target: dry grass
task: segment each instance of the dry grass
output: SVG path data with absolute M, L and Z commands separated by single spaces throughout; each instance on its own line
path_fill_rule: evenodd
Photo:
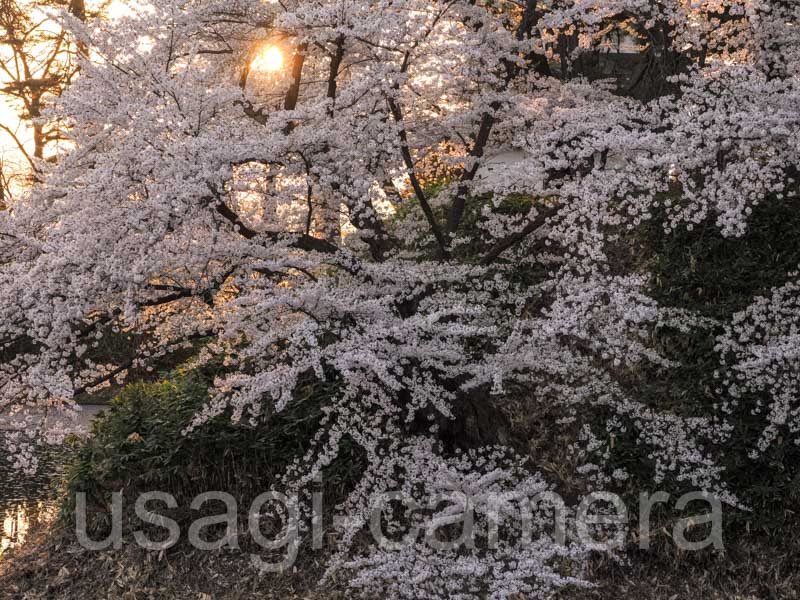
M 352 597 L 341 585 L 319 586 L 324 554 L 301 555 L 292 571 L 278 575 L 260 575 L 251 565 L 247 551 L 203 552 L 193 551 L 180 544 L 166 553 L 147 552 L 130 543 L 117 551 L 89 552 L 78 547 L 66 531 L 52 528 L 39 532 L 0 569 L 0 597 L 4 600 L 256 600 L 338 600 Z M 597 586 L 588 590 L 566 589 L 556 596 L 557 600 L 792 600 L 800 598 L 800 525 L 800 521 L 778 538 L 755 533 L 726 540 L 726 552 L 707 551 L 681 554 L 666 536 L 656 540 L 649 551 L 631 550 L 618 561 L 601 556 L 591 562 L 587 575 Z
M 668 541 L 646 552 L 637 550 L 629 552 L 621 564 L 605 559 L 595 561 L 588 577 L 598 584 L 595 589 L 572 594 L 568 593 L 560 596 L 563 600 L 700 600 L 794 600 L 800 597 L 800 546 L 796 531 L 793 536 L 780 540 L 759 536 L 744 537 L 727 543 L 725 553 L 711 550 L 694 553 L 680 552 Z

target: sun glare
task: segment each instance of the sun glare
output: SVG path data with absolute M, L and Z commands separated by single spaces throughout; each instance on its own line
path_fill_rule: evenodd
M 281 50 L 275 46 L 269 46 L 260 52 L 258 56 L 254 60 L 252 64 L 252 68 L 259 71 L 270 72 L 270 73 L 278 71 L 283 67 L 283 56 Z

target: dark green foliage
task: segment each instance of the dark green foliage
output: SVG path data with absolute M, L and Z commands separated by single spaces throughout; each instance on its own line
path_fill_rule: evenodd
M 652 296 L 663 305 L 688 309 L 722 323 L 729 322 L 733 314 L 746 308 L 757 296 L 769 296 L 773 288 L 783 285 L 800 264 L 800 211 L 792 203 L 774 201 L 755 207 L 746 234 L 740 238 L 724 238 L 712 217 L 689 232 L 684 225 L 667 235 L 658 215 L 630 240 L 622 240 L 620 245 L 629 255 L 620 254 L 621 260 L 640 260 L 640 268 L 652 274 Z M 752 506 L 753 512 L 739 517 L 760 527 L 779 527 L 784 521 L 788 507 L 800 508 L 800 447 L 780 440 L 762 457 L 754 460 L 748 456 L 765 425 L 763 417 L 752 415 L 749 407 L 755 405 L 755 398 L 744 398 L 732 419 L 734 430 L 725 446 L 717 451 L 726 469 L 726 479 L 743 501 Z M 715 339 L 723 329 L 719 326 L 686 334 L 667 330 L 657 331 L 654 340 L 660 352 L 679 363 L 678 368 L 666 370 L 643 369 L 640 377 L 629 383 L 641 400 L 688 415 L 711 414 L 724 393 L 714 375 L 719 366 L 719 356 L 714 350 Z M 618 445 L 618 454 L 631 459 L 637 452 L 634 441 Z
M 713 318 L 729 319 L 733 313 L 745 309 L 756 296 L 769 295 L 771 289 L 785 283 L 789 272 L 797 270 L 800 260 L 800 204 L 783 201 L 766 201 L 754 209 L 746 234 L 739 238 L 724 238 L 711 218 L 689 232 L 683 225 L 670 234 L 665 234 L 658 218 L 652 222 L 647 233 L 652 259 L 648 266 L 653 274 L 655 297 L 663 304 L 687 308 Z
M 256 424 L 232 424 L 229 414 L 223 414 L 184 436 L 184 431 L 194 415 L 209 399 L 208 389 L 221 369 L 219 363 L 213 363 L 197 368 L 179 367 L 155 383 L 128 384 L 111 402 L 107 411 L 94 423 L 88 440 L 75 442 L 75 454 L 66 474 L 68 496 L 64 509 L 64 516 L 71 519 L 76 491 L 86 492 L 90 509 L 95 508 L 102 522 L 112 491 L 123 490 L 128 498 L 141 491 L 163 490 L 175 496 L 180 506 L 188 505 L 193 496 L 204 491 L 219 490 L 232 494 L 241 503 L 266 490 L 291 460 L 302 454 L 316 429 L 322 404 L 333 390 L 310 379 L 298 387 L 294 401 L 281 413 L 263 415 Z M 348 468 L 353 468 L 358 462 L 350 459 Z

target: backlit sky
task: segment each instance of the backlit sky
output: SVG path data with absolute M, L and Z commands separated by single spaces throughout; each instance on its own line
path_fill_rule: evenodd
M 0 123 L 15 131 L 18 138 L 22 141 L 29 153 L 33 151 L 32 135 L 29 128 L 25 122 L 21 122 L 19 118 L 19 106 L 4 95 L 0 94 Z M 11 137 L 4 131 L 0 130 L 0 160 L 5 166 L 5 173 L 26 166 L 25 161 Z M 126 0 L 112 0 L 108 8 L 108 14 L 111 19 L 123 15 L 127 11 Z M 31 0 L 17 0 L 19 5 L 31 4 Z M 0 46 L 0 55 L 6 56 L 7 48 Z M 101 2 L 89 0 L 86 5 L 96 5 Z M 6 84 L 6 79 L 0 77 L 0 85 Z M 56 27 L 55 22 L 51 26 Z

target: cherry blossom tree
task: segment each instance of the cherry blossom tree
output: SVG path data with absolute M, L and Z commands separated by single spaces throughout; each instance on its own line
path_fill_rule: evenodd
M 254 427 L 295 400 L 299 381 L 310 374 L 337 387 L 308 451 L 286 471 L 281 485 L 300 490 L 336 458 L 345 440 L 362 449 L 368 466 L 344 505 L 363 516 L 373 494 L 409 481 L 436 490 L 447 472 L 452 489 L 541 490 L 545 484 L 532 465 L 519 465 L 502 415 L 512 400 L 555 410 L 566 429 L 577 432 L 572 448 L 591 487 L 625 479 L 629 474 L 609 462 L 606 438 L 632 431 L 658 482 L 674 480 L 737 502 L 713 449 L 730 435 L 726 409 L 686 415 L 644 401 L 629 382 L 638 369 L 666 372 L 675 365 L 652 341 L 664 330 L 682 335 L 720 325 L 689 311 L 661 305 L 652 298 L 649 275 L 614 262 L 611 251 L 643 223 L 658 220 L 667 233 L 712 219 L 724 236 L 742 236 L 756 204 L 794 202 L 800 146 L 800 8 L 790 1 L 742 0 L 590 0 L 536 1 L 308 0 L 268 3 L 251 0 L 162 0 L 109 23 L 63 18 L 87 48 L 80 76 L 61 98 L 57 113 L 73 146 L 30 195 L 1 217 L 0 406 L 8 412 L 43 406 L 51 419 L 33 420 L 14 442 L 20 467 L 31 459 L 24 442 L 59 436 L 58 422 L 76 412 L 75 398 L 201 339 L 203 357 L 224 354 L 228 370 L 186 432 L 221 414 Z M 367 558 L 352 557 L 347 543 L 330 568 L 355 570 L 354 585 L 367 591 L 384 578 L 396 597 L 540 594 L 574 580 L 557 575 L 552 565 L 567 553 L 578 562 L 584 548 L 558 549 L 543 536 L 535 546 L 418 562 L 425 552 L 379 549 Z M 784 426 L 797 436 L 797 284 L 789 283 L 735 318 L 719 341 L 721 394 L 734 403 L 736 381 L 771 390 L 764 445 Z M 633 39 L 640 55 L 625 78 L 603 78 L 604 47 L 614 33 Z M 103 338 L 113 334 L 127 340 L 129 358 L 110 362 L 102 356 Z M 279 69 L 258 58 L 275 47 L 284 60 Z M 355 518 L 344 539 L 351 542 L 366 522 Z

